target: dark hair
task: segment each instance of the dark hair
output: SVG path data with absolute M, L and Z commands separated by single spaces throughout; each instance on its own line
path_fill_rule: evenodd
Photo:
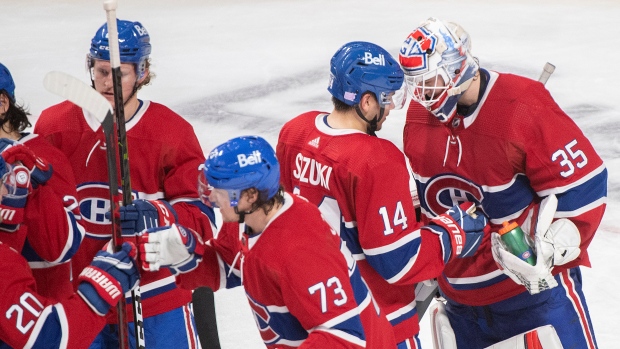
M 273 208 L 277 204 L 284 204 L 284 189 L 282 185 L 280 185 L 277 193 L 271 199 L 265 200 L 262 192 L 258 192 L 258 199 L 253 203 L 250 211 L 254 211 L 258 209 L 262 209 L 265 214 L 268 214 Z M 242 193 L 248 191 L 259 191 L 255 188 L 250 188 L 242 191 Z
M 346 112 L 355 108 L 355 106 L 351 106 L 336 98 L 337 97 L 332 97 L 332 102 L 336 111 L 342 112 Z M 376 101 L 376 98 L 374 94 L 374 93 L 370 91 L 365 91 L 360 98 L 360 101 L 367 94 L 371 94 Z
M 5 132 L 9 133 L 13 131 L 22 132 L 28 127 L 32 126 L 28 118 L 31 114 L 29 112 L 27 108 L 18 104 L 13 100 L 9 96 L 6 91 L 2 90 L 0 93 L 1 94 L 6 96 L 9 102 L 9 106 L 6 112 L 0 116 L 0 124 L 2 128 Z M 9 130 L 6 128 L 8 123 Z

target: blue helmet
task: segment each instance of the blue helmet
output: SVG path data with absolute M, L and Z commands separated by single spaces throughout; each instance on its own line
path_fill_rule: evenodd
M 146 62 L 151 52 L 150 36 L 147 31 L 141 23 L 117 19 L 117 25 L 119 44 L 120 61 L 123 63 L 135 63 L 139 79 L 144 75 Z M 108 37 L 108 27 L 106 22 L 97 31 L 91 42 L 89 57 L 96 59 L 110 61 L 110 56 Z
M 0 64 L 0 91 L 4 90 L 5 91 L 6 91 L 10 99 L 13 101 L 15 100 L 14 94 L 15 86 L 14 81 L 9 70 L 1 63 Z
M 330 79 L 328 90 L 335 98 L 351 106 L 358 104 L 362 95 L 368 91 L 372 92 L 382 105 L 387 105 L 391 103 L 391 99 L 388 95 L 399 90 L 403 84 L 404 75 L 397 61 L 384 49 L 374 44 L 367 42 L 350 42 L 341 47 L 334 55 L 331 60 Z
M 280 185 L 280 168 L 274 150 L 266 140 L 257 136 L 244 136 L 231 139 L 213 149 L 209 154 L 204 164 L 204 176 L 211 187 L 218 189 L 224 189 L 228 191 L 232 207 L 236 205 L 241 193 L 244 189 L 255 188 L 260 192 L 260 198 L 265 201 L 274 197 L 278 192 Z

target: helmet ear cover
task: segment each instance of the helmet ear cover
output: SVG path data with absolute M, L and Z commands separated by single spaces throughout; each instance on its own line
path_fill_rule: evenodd
M 447 122 L 452 119 L 455 114 L 458 100 L 472 82 L 479 68 L 478 61 L 470 54 L 471 42 L 469 35 L 460 25 L 450 22 L 445 23 L 435 18 L 430 18 L 412 31 L 404 41 L 399 54 L 399 61 L 405 72 L 407 85 L 413 100 L 421 104 L 434 114 L 442 122 Z M 436 83 L 441 76 L 443 84 Z

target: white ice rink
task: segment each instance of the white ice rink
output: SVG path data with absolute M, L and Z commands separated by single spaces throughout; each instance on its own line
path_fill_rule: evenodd
M 151 85 L 140 91 L 140 97 L 165 104 L 181 114 L 193 124 L 205 152 L 229 138 L 244 134 L 261 134 L 275 145 L 279 127 L 287 120 L 307 110 L 331 110 L 330 96 L 326 90 L 330 57 L 345 42 L 359 40 L 375 42 L 395 54 L 410 30 L 430 15 L 460 23 L 472 35 L 473 51 L 484 67 L 537 78 L 545 62 L 549 61 L 558 67 L 546 85 L 560 105 L 582 128 L 606 162 L 609 170 L 608 208 L 602 224 L 589 249 L 593 268 L 583 268 L 584 288 L 600 348 L 618 348 L 620 344 L 619 258 L 620 252 L 620 155 L 620 114 L 618 84 L 620 80 L 620 2 L 613 0 L 506 0 L 502 1 L 464 0 L 407 1 L 349 0 L 240 0 L 224 1 L 202 0 L 119 0 L 118 18 L 141 21 L 151 34 L 153 71 L 158 75 Z M 87 80 L 84 63 L 92 35 L 106 19 L 101 0 L 0 0 L 1 62 L 11 70 L 17 86 L 16 97 L 31 108 L 33 124 L 42 109 L 61 100 L 43 89 L 42 80 L 47 71 L 59 70 Z M 216 292 L 218 324 L 223 349 L 264 349 L 241 289 Z M 393 111 L 380 135 L 400 145 L 404 111 Z M 432 348 L 427 317 L 422 320 L 422 338 L 424 348 Z

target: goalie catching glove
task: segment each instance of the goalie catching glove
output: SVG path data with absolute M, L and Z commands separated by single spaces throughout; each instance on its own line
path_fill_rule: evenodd
M 140 238 L 140 254 L 143 269 L 149 271 L 157 271 L 161 267 L 168 267 L 173 274 L 186 273 L 196 268 L 201 260 L 204 252 L 204 244 L 200 236 L 192 230 L 177 224 L 173 224 L 172 226 L 148 229 Z
M 523 223 L 522 228 L 529 244 L 533 249 L 537 257 L 536 264 L 532 266 L 511 253 L 507 248 L 498 233 L 492 233 L 491 237 L 493 257 L 501 270 L 515 282 L 522 285 L 533 295 L 554 287 L 558 285 L 552 274 L 553 266 L 565 264 L 579 257 L 581 237 L 578 230 L 574 223 L 567 219 L 560 219 L 552 223 L 557 207 L 558 202 L 555 195 L 551 195 L 542 200 L 540 204 L 532 209 Z
M 79 276 L 80 283 L 77 292 L 93 311 L 102 316 L 108 312 L 109 308 L 116 305 L 118 301 L 125 298 L 125 293 L 130 291 L 138 285 L 139 275 L 136 263 L 133 258 L 136 254 L 136 246 L 127 242 L 122 245 L 121 251 L 114 253 L 110 253 L 106 251 L 99 251 L 96 255 L 91 264 L 83 270 Z
M 475 204 L 471 202 L 467 202 L 460 205 L 456 205 L 446 212 L 432 219 L 430 223 L 426 228 L 434 233 L 439 235 L 446 251 L 444 258 L 445 263 L 455 258 L 469 257 L 475 254 L 483 238 L 484 234 L 489 232 L 488 222 L 484 214 L 475 214 Z

